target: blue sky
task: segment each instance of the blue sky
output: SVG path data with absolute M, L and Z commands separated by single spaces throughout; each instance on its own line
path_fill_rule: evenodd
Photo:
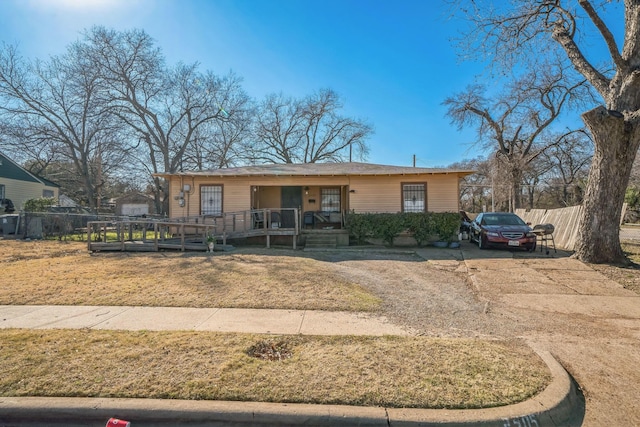
M 472 83 L 483 67 L 476 63 L 459 63 L 450 40 L 457 33 L 456 22 L 448 20 L 445 6 L 434 0 L 327 0 L 319 1 L 297 0 L 0 0 L 0 41 L 18 45 L 23 56 L 34 59 L 62 53 L 67 45 L 80 37 L 80 32 L 95 25 L 122 30 L 135 28 L 143 29 L 157 41 L 169 64 L 200 62 L 201 68 L 222 75 L 232 70 L 244 79 L 244 88 L 251 97 L 259 100 L 269 93 L 282 93 L 288 96 L 303 97 L 323 88 L 331 88 L 340 94 L 345 103 L 344 114 L 368 121 L 375 127 L 375 134 L 369 139 L 370 151 L 368 161 L 374 163 L 411 166 L 415 154 L 417 167 L 443 166 L 478 155 L 472 144 L 475 134 L 472 130 L 459 131 L 448 123 L 442 101 Z

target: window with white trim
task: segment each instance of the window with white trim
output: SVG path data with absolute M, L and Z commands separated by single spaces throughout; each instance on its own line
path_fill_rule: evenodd
M 200 187 L 201 214 L 203 215 L 222 216 L 223 186 L 221 185 L 204 185 Z
M 402 188 L 403 196 L 403 212 L 426 212 L 426 185 L 422 183 L 423 184 L 415 184 L 403 184 Z
M 5 186 L 4 184 L 0 184 L 0 200 L 4 199 L 5 197 Z
M 320 207 L 321 211 L 326 212 L 340 212 L 340 188 L 321 188 L 321 202 Z
M 45 198 L 53 198 L 54 196 L 54 192 L 53 190 L 43 189 L 42 193 L 43 193 L 42 197 Z

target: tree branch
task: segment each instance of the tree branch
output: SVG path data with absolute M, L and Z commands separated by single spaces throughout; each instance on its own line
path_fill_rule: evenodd
M 606 100 L 608 98 L 609 86 L 610 80 L 596 69 L 585 57 L 573 39 L 565 28 L 561 24 L 556 23 L 552 36 L 562 47 L 565 51 L 569 59 L 576 69 L 587 78 L 587 79 Z
M 585 11 L 602 36 L 606 44 L 612 59 L 618 69 L 627 69 L 627 62 L 622 58 L 615 40 L 614 36 L 596 11 L 591 3 L 587 0 L 579 0 L 578 2 Z

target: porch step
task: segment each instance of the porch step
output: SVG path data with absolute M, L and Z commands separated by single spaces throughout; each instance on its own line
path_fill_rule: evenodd
M 331 235 L 329 234 L 325 235 L 321 234 L 311 234 L 307 235 L 305 243 L 305 249 L 324 248 L 337 248 L 337 239 L 335 235 Z

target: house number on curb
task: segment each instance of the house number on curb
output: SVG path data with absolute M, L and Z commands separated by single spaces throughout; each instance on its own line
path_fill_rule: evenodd
M 529 415 L 513 418 L 507 418 L 503 419 L 503 427 L 540 427 L 535 414 L 531 414 L 533 415 Z

